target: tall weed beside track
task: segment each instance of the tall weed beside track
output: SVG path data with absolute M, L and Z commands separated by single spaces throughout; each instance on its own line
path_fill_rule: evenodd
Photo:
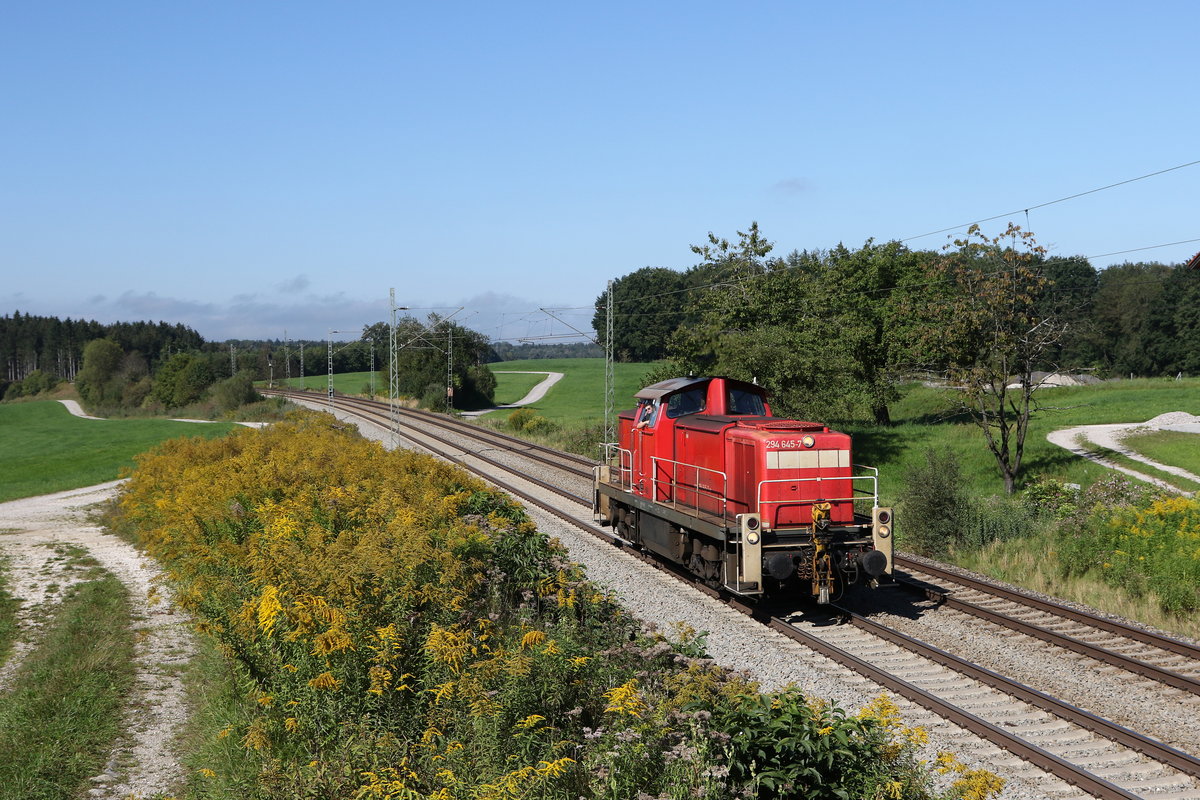
M 456 469 L 412 452 L 386 452 L 321 415 L 303 413 L 264 431 L 244 431 L 218 442 L 176 441 L 142 458 L 121 499 L 124 520 L 178 583 L 177 597 L 238 668 L 252 708 L 244 720 L 211 733 L 225 760 L 200 765 L 190 784 L 191 796 L 434 798 L 438 800 L 624 798 L 637 796 L 731 798 L 746 790 L 767 798 L 844 796 L 933 798 L 931 772 L 915 759 L 916 734 L 898 733 L 881 712 L 851 718 L 791 691 L 763 698 L 752 685 L 700 658 L 702 638 L 684 633 L 680 647 L 645 631 L 529 523 L 520 507 Z M 959 767 L 959 796 L 989 797 L 989 776 Z M 787 743 L 768 753 L 760 745 L 782 728 L 789 728 Z M 251 763 L 254 779 L 245 781 L 233 761 Z M 853 764 L 871 764 L 869 775 L 846 771 Z
M 1136 597 L 1149 594 L 1155 597 L 1163 611 L 1177 615 L 1189 614 L 1200 608 L 1200 500 L 1180 497 L 1147 499 L 1136 505 L 1094 506 L 1080 528 L 1064 538 L 1059 560 L 1065 575 L 1090 571 L 1101 576 L 1106 583 L 1119 587 Z

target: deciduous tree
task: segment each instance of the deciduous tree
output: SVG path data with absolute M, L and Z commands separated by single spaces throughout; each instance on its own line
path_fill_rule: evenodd
M 1044 251 L 1032 234 L 1011 223 L 1003 234 L 989 239 L 976 224 L 931 265 L 932 290 L 923 297 L 920 349 L 928 366 L 943 367 L 959 406 L 979 427 L 996 462 L 1007 492 L 1013 493 L 1021 469 L 1029 421 L 1034 409 L 1034 393 L 1038 386 L 1033 371 L 1060 342 L 1066 328 L 1042 300 L 1051 283 L 1044 270 Z

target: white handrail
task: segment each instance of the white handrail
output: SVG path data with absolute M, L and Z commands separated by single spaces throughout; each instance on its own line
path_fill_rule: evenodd
M 840 476 L 819 476 L 810 478 L 774 479 L 759 481 L 757 488 L 757 510 L 764 515 L 764 524 L 770 524 L 766 518 L 765 506 L 804 505 L 812 505 L 818 502 L 857 502 L 870 499 L 873 505 L 878 505 L 878 470 L 870 467 L 876 475 Z M 799 498 L 780 500 L 763 500 L 764 488 L 767 484 L 795 484 L 807 482 L 821 483 L 823 481 L 851 481 L 851 495 L 847 497 L 821 497 L 817 499 L 805 499 Z M 871 484 L 870 490 L 860 490 L 854 485 L 854 481 L 865 481 Z
M 726 473 L 722 471 L 659 457 L 652 457 L 651 479 L 654 491 L 650 494 L 652 499 L 659 503 L 658 491 L 660 464 L 669 464 L 673 468 L 667 483 L 670 490 L 670 505 L 674 508 L 678 507 L 676 500 L 677 490 L 681 488 L 685 491 L 693 491 L 698 497 L 702 496 L 717 500 L 720 507 L 720 513 L 723 519 L 726 511 L 728 479 Z M 700 486 L 700 472 L 710 473 L 720 478 L 720 488 L 716 489 Z M 693 484 L 680 487 L 679 483 L 680 477 L 676 471 L 680 467 L 694 471 L 695 475 Z M 690 506 L 700 513 L 699 503 Z

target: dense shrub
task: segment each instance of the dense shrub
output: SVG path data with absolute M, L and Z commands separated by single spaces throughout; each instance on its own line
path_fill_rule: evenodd
M 906 488 L 901 500 L 903 516 L 899 516 L 901 544 L 905 549 L 928 556 L 946 556 L 956 549 L 978 549 L 990 543 L 1030 536 L 1045 526 L 1048 515 L 1040 495 L 1019 498 L 1003 497 L 976 498 L 968 494 L 957 460 L 951 452 L 926 449 L 923 462 L 905 474 Z
M 256 402 L 263 399 L 253 386 L 253 373 L 249 371 L 242 371 L 232 377 L 219 381 L 211 387 L 211 398 L 221 412 L 231 412 L 244 405 Z
M 766 797 L 930 797 L 930 771 L 913 757 L 920 735 L 894 729 L 894 721 L 874 709 L 852 718 L 791 691 L 762 698 L 747 681 L 700 658 L 703 638 L 684 633 L 681 648 L 645 631 L 532 526 L 512 501 L 447 464 L 408 451 L 388 452 L 319 414 L 299 414 L 264 431 L 243 431 L 219 441 L 180 440 L 141 458 L 120 499 L 125 521 L 178 584 L 177 598 L 241 671 L 254 703 L 248 719 L 213 735 L 236 744 L 224 757 L 256 764 L 253 785 L 237 781 L 231 764 L 204 764 L 190 787 L 194 796 L 410 798 L 541 798 L 732 797 L 754 792 Z M 984 777 L 955 765 L 965 781 Z
M 422 392 L 419 405 L 423 408 L 433 411 L 442 412 L 448 410 L 447 395 L 447 386 L 443 383 L 429 383 Z
M 532 409 L 522 408 L 510 413 L 507 420 L 509 427 L 516 432 L 535 435 L 548 433 L 556 429 L 556 425 L 549 420 L 536 414 Z
M 1078 485 L 1065 483 L 1045 476 L 1039 476 L 1028 482 L 1021 493 L 1022 501 L 1030 512 L 1037 515 L 1061 518 L 1073 515 L 1078 510 L 1081 490 Z
M 905 475 L 905 491 L 901 498 L 901 512 L 898 533 L 900 543 L 903 548 L 917 553 L 934 556 L 943 555 L 961 540 L 964 524 L 969 508 L 969 499 L 964 490 L 964 482 L 958 462 L 952 451 L 929 448 L 923 452 L 923 462 L 909 469 Z
M 1130 484 L 1122 479 L 1111 479 L 1085 493 L 1081 511 L 1061 525 L 1060 567 L 1065 575 L 1092 572 L 1101 576 L 1103 580 L 1136 596 L 1153 593 L 1162 609 L 1171 614 L 1188 614 L 1200 608 L 1200 501 L 1190 498 L 1162 496 L 1159 492 Z

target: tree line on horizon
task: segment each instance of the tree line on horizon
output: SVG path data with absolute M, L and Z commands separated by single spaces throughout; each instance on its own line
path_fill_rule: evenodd
M 774 247 L 754 223 L 733 242 L 710 233 L 706 243 L 691 247 L 701 261 L 685 270 L 646 266 L 612 283 L 613 350 L 618 361 L 661 361 L 647 382 L 682 375 L 724 375 L 765 385 L 778 415 L 836 423 L 888 425 L 902 384 L 917 379 L 934 380 L 947 388 L 948 411 L 974 421 L 993 455 L 1008 493 L 1014 492 L 1023 461 L 1025 437 L 1043 372 L 1082 372 L 1098 377 L 1200 374 L 1200 274 L 1181 265 L 1127 263 L 1097 271 L 1085 257 L 1049 257 L 1032 233 L 1012 224 L 994 237 L 975 226 L 940 250 L 916 250 L 896 241 L 772 255 Z M 608 291 L 597 298 L 594 326 L 603 339 L 610 300 Z
M 241 340 L 209 343 L 197 332 L 181 324 L 140 322 L 107 324 L 17 313 L 0 317 L 0 360 L 6 367 L 0 378 L 0 396 L 7 400 L 44 393 L 63 381 L 73 382 L 82 400 L 96 411 L 118 412 L 138 410 L 151 413 L 180 408 L 210 398 L 224 412 L 254 398 L 253 381 L 271 379 L 281 384 L 285 379 L 328 374 L 331 353 L 327 341 Z M 449 373 L 457 407 L 491 404 L 496 380 L 484 363 L 497 358 L 485 336 L 435 315 L 423 322 L 407 316 L 397 324 L 399 390 L 402 395 L 418 398 L 425 407 L 445 408 L 448 400 L 447 379 Z M 389 391 L 389 324 L 382 322 L 365 326 L 359 340 L 333 343 L 332 364 L 334 373 L 381 371 L 383 392 Z
M 643 267 L 613 281 L 614 355 L 619 362 L 666 361 L 676 370 L 720 373 L 794 386 L 809 399 L 803 404 L 835 419 L 871 418 L 887 421 L 879 383 L 890 384 L 901 374 L 944 374 L 952 361 L 946 348 L 933 346 L 944 318 L 932 312 L 936 306 L 955 307 L 978 285 L 954 286 L 946 270 L 964 251 L 952 244 L 941 250 L 914 250 L 899 242 L 877 243 L 871 240 L 855 250 L 840 244 L 828 250 L 796 250 L 779 257 L 755 223 L 733 243 L 710 234 L 708 243 L 691 247 L 702 259 L 690 268 Z M 1200 375 L 1200 274 L 1177 265 L 1138 261 L 1096 270 L 1084 256 L 1050 258 L 1039 247 L 1031 255 L 1030 285 L 1013 289 L 1033 293 L 1036 314 L 1062 328 L 1033 365 L 1036 370 L 1082 372 L 1101 378 Z M 985 253 L 972 255 L 981 271 L 1011 247 L 1010 236 L 1000 236 Z M 607 292 L 597 296 L 593 324 L 602 345 L 605 339 Z

